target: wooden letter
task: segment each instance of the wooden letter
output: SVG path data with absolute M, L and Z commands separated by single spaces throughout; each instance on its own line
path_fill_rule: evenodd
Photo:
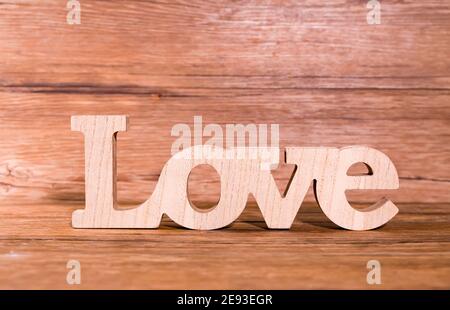
M 384 225 L 398 213 L 398 209 L 391 201 L 384 198 L 366 209 L 361 211 L 354 209 L 348 202 L 345 193 L 346 190 L 357 189 L 396 189 L 400 186 L 397 172 L 392 162 L 384 153 L 371 148 L 354 146 L 341 149 L 338 154 L 336 172 L 327 174 L 323 179 L 317 182 L 316 191 L 316 196 L 320 206 L 329 219 L 339 226 L 351 230 L 370 230 Z M 371 171 L 371 175 L 357 176 L 348 176 L 347 171 L 354 163 L 362 162 L 369 166 Z
M 325 177 L 326 173 L 334 174 L 336 160 L 338 153 L 338 149 L 334 148 L 318 147 L 308 147 L 304 148 L 290 147 L 286 149 L 286 163 L 291 164 L 295 164 L 296 168 L 290 180 L 284 197 L 281 196 L 271 173 L 267 171 L 259 171 L 257 176 L 251 183 L 253 184 L 252 191 L 269 228 L 286 229 L 290 228 L 309 188 L 313 180 L 321 181 Z
M 114 213 L 119 212 L 114 209 L 116 201 L 116 159 L 115 155 L 116 147 L 116 132 L 127 130 L 127 120 L 126 116 L 73 116 L 71 119 L 71 129 L 75 131 L 80 131 L 84 134 L 85 142 L 85 189 L 86 209 L 75 211 L 72 218 L 72 223 L 74 227 L 107 227 L 107 223 Z

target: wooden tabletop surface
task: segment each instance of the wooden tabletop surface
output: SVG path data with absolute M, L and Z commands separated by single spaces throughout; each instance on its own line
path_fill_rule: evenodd
M 28 289 L 32 288 L 53 289 L 324 289 L 450 289 L 450 225 L 450 215 L 448 205 L 440 204 L 416 204 L 399 206 L 401 212 L 385 226 L 373 231 L 357 232 L 343 230 L 331 223 L 323 214 L 318 206 L 311 204 L 303 205 L 291 230 L 275 231 L 267 229 L 261 215 L 256 207 L 250 205 L 236 223 L 225 229 L 205 232 L 188 230 L 178 227 L 169 220 L 164 220 L 160 229 L 152 230 L 75 230 L 70 227 L 71 212 L 83 205 L 31 205 L 18 208 L 14 205 L 2 206 L 0 210 L 0 289 Z M 67 270 L 66 265 L 69 260 L 78 260 L 81 265 L 81 285 L 68 285 L 66 281 Z M 369 270 L 366 265 L 369 260 L 378 260 L 381 265 L 381 285 L 368 285 L 366 279 Z

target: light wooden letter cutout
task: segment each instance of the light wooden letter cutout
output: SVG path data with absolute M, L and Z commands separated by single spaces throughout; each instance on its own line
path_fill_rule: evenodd
M 162 215 L 167 214 L 173 221 L 187 228 L 205 230 L 222 228 L 236 220 L 245 208 L 249 193 L 253 194 L 269 228 L 282 229 L 290 228 L 310 185 L 314 180 L 316 196 L 320 206 L 329 219 L 339 226 L 351 230 L 367 230 L 382 226 L 395 216 L 399 209 L 389 200 L 384 199 L 363 210 L 356 210 L 349 204 L 345 195 L 345 190 L 356 189 L 395 189 L 399 187 L 397 172 L 393 164 L 386 155 L 374 149 L 366 147 L 349 147 L 340 149 L 324 147 L 313 147 L 309 148 L 291 147 L 286 149 L 286 163 L 295 164 L 297 168 L 291 178 L 285 196 L 281 195 L 269 170 L 261 168 L 268 163 L 267 153 L 272 163 L 277 158 L 279 149 L 266 148 L 262 150 L 253 148 L 244 148 L 223 149 L 206 145 L 200 145 L 181 151 L 170 158 L 163 168 L 154 192 L 147 201 L 133 209 L 117 210 L 116 189 L 116 132 L 127 130 L 127 116 L 73 116 L 71 122 L 72 130 L 82 132 L 85 137 L 85 171 L 86 205 L 85 209 L 75 211 L 72 216 L 72 225 L 76 228 L 155 228 L 159 227 Z M 189 200 L 187 192 L 188 179 L 192 168 L 205 163 L 215 168 L 220 176 L 221 186 L 221 198 L 215 207 L 206 211 L 196 208 Z M 371 174 L 362 176 L 348 176 L 347 172 L 351 165 L 362 161 L 370 168 Z

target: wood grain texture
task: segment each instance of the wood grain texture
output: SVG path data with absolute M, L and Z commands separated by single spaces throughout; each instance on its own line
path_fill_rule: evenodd
M 150 96 L 82 94 L 0 93 L 2 108 L 0 115 L 1 128 L 0 135 L 1 188 L 2 199 L 61 201 L 84 199 L 84 163 L 82 135 L 70 131 L 70 116 L 74 114 L 127 114 L 133 120 L 128 132 L 118 134 L 118 200 L 123 203 L 142 203 L 153 191 L 158 177 L 165 162 L 171 157 L 170 150 L 175 138 L 170 136 L 172 126 L 177 123 L 188 123 L 192 129 L 193 115 L 203 115 L 204 123 L 274 123 L 280 121 L 280 146 L 342 146 L 358 144 L 367 145 L 386 153 L 396 165 L 400 176 L 400 190 L 388 194 L 396 202 L 450 202 L 450 171 L 447 166 L 450 159 L 450 92 L 411 91 L 405 92 L 378 90 L 346 90 L 340 91 L 316 90 L 312 91 L 261 91 L 261 95 L 237 95 L 233 97 L 197 96 L 155 98 Z M 356 201 L 375 202 L 380 194 L 357 193 L 352 196 Z M 282 184 L 282 191 L 287 182 L 290 171 L 281 171 L 275 174 Z M 310 193 L 306 198 L 310 201 L 315 198 Z M 211 199 L 206 190 L 204 199 Z M 278 102 L 275 106 L 266 102 Z
M 450 64 L 448 59 L 450 14 L 448 1 L 432 0 L 421 3 L 412 0 L 384 2 L 382 6 L 382 24 L 375 27 L 366 23 L 366 0 L 332 0 L 320 5 L 314 0 L 211 1 L 191 0 L 140 1 L 115 1 L 83 0 L 81 26 L 66 25 L 66 10 L 59 0 L 33 1 L 8 1 L 2 5 L 0 25 L 4 30 L 1 37 L 0 54 L 7 60 L 1 63 L 3 85 L 7 87 L 58 84 L 77 86 L 90 85 L 116 86 L 120 85 L 143 86 L 159 89 L 206 86 L 223 88 L 264 87 L 336 87 L 441 88 L 448 89 Z
M 297 0 L 225 1 L 173 0 L 150 1 L 134 0 L 82 0 L 82 25 L 67 25 L 65 1 L 0 0 L 0 288 L 68 288 L 65 282 L 67 260 L 80 258 L 84 271 L 82 288 L 366 288 L 366 261 L 379 258 L 384 269 L 382 288 L 449 288 L 450 119 L 450 3 L 446 0 L 413 1 L 405 0 L 382 1 L 381 25 L 366 24 L 366 1 L 360 0 Z M 192 124 L 194 115 L 202 115 L 205 123 L 280 123 L 281 147 L 367 145 L 386 153 L 396 165 L 400 178 L 400 190 L 373 194 L 348 192 L 351 201 L 369 204 L 386 195 L 399 205 L 400 213 L 392 222 L 378 230 L 363 234 L 338 230 L 315 207 L 310 214 L 303 206 L 292 232 L 269 232 L 264 230 L 261 216 L 251 212 L 231 228 L 211 233 L 174 230 L 171 222 L 160 231 L 79 231 L 70 228 L 70 213 L 84 204 L 83 135 L 70 132 L 70 116 L 76 114 L 127 114 L 133 120 L 128 132 L 118 135 L 118 199 L 120 204 L 140 204 L 153 192 L 162 167 L 170 156 L 172 126 L 177 123 Z M 196 190 L 191 199 L 206 203 L 217 198 L 219 185 L 217 180 L 211 184 L 207 176 L 198 173 L 193 181 Z M 281 192 L 285 188 L 291 169 L 283 167 L 274 173 Z M 314 201 L 310 191 L 305 200 Z
M 58 0 L 41 1 L 10 1 L 1 5 L 0 16 L 0 130 L 0 195 L 3 200 L 16 199 L 26 201 L 45 200 L 51 202 L 83 199 L 83 166 L 81 137 L 69 132 L 68 119 L 73 114 L 127 114 L 134 120 L 130 131 L 119 137 L 118 161 L 119 202 L 140 203 L 152 192 L 163 164 L 170 156 L 170 128 L 177 123 L 192 123 L 194 115 L 201 115 L 207 123 L 279 123 L 281 127 L 281 146 L 340 146 L 362 144 L 381 150 L 391 157 L 399 169 L 402 189 L 391 197 L 398 202 L 450 202 L 450 171 L 448 164 L 450 157 L 450 56 L 450 10 L 448 1 L 391 1 L 382 5 L 382 25 L 367 26 L 365 1 L 332 1 L 319 5 L 314 1 L 223 1 L 219 3 L 199 1 L 83 1 L 82 25 L 67 25 L 65 7 Z M 376 197 L 355 194 L 355 201 L 375 201 Z M 279 172 L 280 184 L 286 184 L 288 173 Z M 205 192 L 205 200 L 213 199 Z M 148 161 L 147 152 L 153 154 Z
M 447 204 L 429 204 L 399 205 L 400 213 L 390 222 L 380 229 L 362 232 L 353 232 L 340 229 L 328 220 L 317 205 L 307 205 L 302 208 L 290 231 L 271 231 L 267 229 L 260 213 L 256 207 L 249 206 L 241 217 L 231 227 L 216 231 L 195 231 L 182 229 L 166 219 L 159 230 L 73 230 L 70 225 L 70 216 L 73 211 L 80 208 L 81 204 L 17 206 L 10 204 L 0 207 L 0 289 L 34 288 L 55 289 L 277 289 L 312 289 L 316 288 L 343 289 L 450 289 L 450 276 L 449 209 Z M 368 285 L 366 281 L 367 270 L 366 265 L 371 258 L 381 262 L 382 284 L 378 286 Z M 81 262 L 81 286 L 66 284 L 66 264 L 71 258 Z

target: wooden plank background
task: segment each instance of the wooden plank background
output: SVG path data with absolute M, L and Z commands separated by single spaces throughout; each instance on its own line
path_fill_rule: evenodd
M 2 249 L 21 248 L 22 236 L 8 225 L 20 225 L 24 207 L 38 217 L 39 210 L 53 214 L 58 206 L 64 209 L 67 225 L 70 220 L 69 205 L 76 204 L 81 208 L 84 198 L 84 176 L 83 139 L 80 133 L 70 132 L 70 116 L 77 114 L 128 114 L 131 125 L 128 132 L 119 134 L 118 153 L 118 187 L 120 204 L 136 204 L 145 200 L 152 192 L 162 167 L 171 155 L 171 128 L 178 123 L 192 124 L 194 115 L 202 115 L 204 123 L 280 123 L 281 146 L 342 146 L 360 144 L 371 146 L 384 152 L 394 161 L 400 176 L 400 191 L 349 193 L 352 202 L 369 203 L 386 194 L 404 210 L 418 214 L 440 209 L 448 218 L 450 191 L 450 0 L 411 1 L 405 0 L 382 1 L 382 25 L 368 25 L 366 21 L 366 0 L 333 0 L 321 2 L 310 0 L 213 1 L 183 0 L 142 1 L 138 0 L 119 1 L 81 0 L 81 25 L 67 25 L 66 20 L 66 2 L 59 0 L 13 0 L 0 3 L 0 210 L 11 220 L 2 222 Z M 205 202 L 217 200 L 219 182 L 200 172 L 193 177 L 193 199 Z M 448 231 L 437 225 L 434 231 L 417 232 L 415 242 L 424 242 L 423 236 L 430 237 L 444 233 L 443 243 L 435 244 L 432 260 L 437 264 L 439 255 L 449 258 Z M 448 287 L 450 275 L 447 263 L 441 263 L 441 278 L 431 270 L 429 287 Z M 274 173 L 281 190 L 286 185 L 290 170 L 284 167 Z M 66 240 L 62 232 L 49 228 L 45 240 Z M 14 278 L 15 287 L 26 287 L 24 273 L 18 280 Z M 310 287 L 339 287 L 337 282 L 327 286 L 325 280 Z M 28 226 L 25 235 L 32 239 L 34 228 Z M 296 282 L 287 281 L 285 287 L 298 288 Z M 249 287 L 232 281 L 230 287 Z M 338 249 L 351 252 L 359 249 L 343 247 Z M 41 283 L 43 287 L 55 287 L 54 283 Z M 346 287 L 361 287 L 351 281 Z M 224 276 L 222 284 L 232 280 Z M 47 243 L 32 245 L 37 249 Z M 36 250 L 41 259 L 46 254 Z M 307 201 L 315 200 L 310 192 Z M 402 282 L 390 287 L 403 287 Z
M 0 189 L 2 199 L 49 200 L 83 200 L 83 140 L 80 134 L 70 132 L 70 115 L 92 113 L 119 113 L 130 115 L 131 127 L 128 133 L 119 135 L 118 165 L 120 201 L 137 203 L 145 200 L 152 191 L 162 166 L 170 156 L 171 128 L 177 123 L 192 124 L 194 115 L 202 115 L 205 123 L 280 123 L 281 146 L 339 146 L 362 144 L 377 148 L 389 155 L 398 168 L 401 179 L 401 190 L 389 195 L 398 202 L 450 202 L 450 167 L 450 12 L 449 1 L 390 1 L 382 4 L 382 25 L 367 25 L 365 1 L 335 1 L 318 5 L 316 1 L 228 1 L 217 3 L 206 1 L 82 1 L 82 25 L 67 25 L 65 6 L 59 1 L 14 1 L 2 4 L 0 12 L 0 129 Z M 355 194 L 355 199 L 373 201 L 376 197 Z M 218 191 L 212 188 L 201 196 L 208 199 Z M 290 171 L 276 175 L 285 184 Z

